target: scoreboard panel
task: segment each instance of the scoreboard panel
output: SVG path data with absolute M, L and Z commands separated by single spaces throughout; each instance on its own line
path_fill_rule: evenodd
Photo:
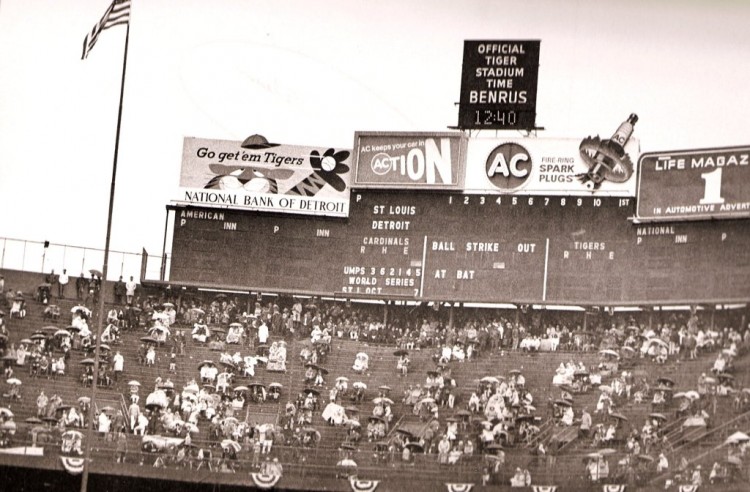
M 311 293 L 349 297 L 403 298 L 419 300 L 606 305 L 745 301 L 750 299 L 750 220 L 634 224 L 629 221 L 636 209 L 633 198 L 591 197 L 469 195 L 454 193 L 370 190 L 352 193 L 349 218 L 344 219 L 185 208 L 176 208 L 170 281 L 265 291 Z

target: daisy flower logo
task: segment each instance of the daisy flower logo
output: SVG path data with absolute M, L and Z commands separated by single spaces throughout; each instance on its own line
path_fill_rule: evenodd
M 349 171 L 350 167 L 344 163 L 350 156 L 350 152 L 345 150 L 336 151 L 334 148 L 329 148 L 321 155 L 317 150 L 313 150 L 310 154 L 310 164 L 314 172 L 287 192 L 287 193 L 308 196 L 314 196 L 327 184 L 337 191 L 342 193 L 346 188 L 346 183 L 341 176 Z

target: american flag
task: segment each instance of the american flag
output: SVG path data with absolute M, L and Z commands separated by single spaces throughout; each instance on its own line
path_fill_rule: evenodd
M 131 0 L 114 0 L 108 8 L 99 22 L 95 24 L 91 31 L 85 36 L 83 44 L 82 60 L 86 58 L 94 46 L 101 31 L 117 25 L 126 24 L 129 22 L 130 8 Z

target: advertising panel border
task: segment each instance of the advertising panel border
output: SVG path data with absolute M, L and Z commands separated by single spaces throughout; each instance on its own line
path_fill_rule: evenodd
M 640 155 L 637 188 L 636 220 L 640 222 L 655 222 L 723 219 L 741 219 L 750 217 L 750 189 L 747 185 L 750 180 L 750 145 L 698 149 L 648 152 Z M 646 188 L 644 188 L 644 175 L 646 175 Z
M 331 147 L 277 144 L 269 143 L 263 136 L 255 135 L 242 142 L 238 141 L 184 137 L 179 187 L 176 195 L 170 202 L 174 204 L 200 206 L 214 208 L 341 217 L 348 217 L 350 196 L 351 150 Z
M 360 189 L 420 189 L 443 190 L 462 190 L 464 183 L 467 136 L 460 132 L 397 132 L 359 131 L 354 135 L 353 156 L 354 174 L 352 187 Z

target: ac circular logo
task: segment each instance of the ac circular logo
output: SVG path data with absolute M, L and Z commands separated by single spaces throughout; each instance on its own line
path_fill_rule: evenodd
M 504 191 L 511 191 L 521 187 L 530 179 L 532 168 L 532 162 L 531 155 L 525 147 L 517 143 L 509 142 L 497 146 L 489 155 L 486 161 L 486 174 L 489 181 L 497 188 Z
M 371 162 L 371 168 L 373 172 L 377 175 L 382 176 L 388 173 L 391 169 L 393 160 L 388 154 L 380 152 L 372 157 Z

